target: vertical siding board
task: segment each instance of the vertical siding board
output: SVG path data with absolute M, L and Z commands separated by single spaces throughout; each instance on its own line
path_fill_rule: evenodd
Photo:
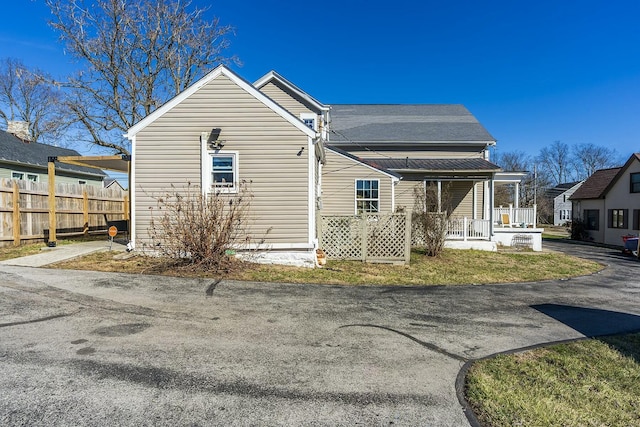
M 239 179 L 249 181 L 253 197 L 251 204 L 250 234 L 257 239 L 266 236 L 266 244 L 307 244 L 309 227 L 308 194 L 309 179 L 308 170 L 308 137 L 225 76 L 220 75 L 142 130 L 136 136 L 136 165 L 135 172 L 136 194 L 136 234 L 138 240 L 147 241 L 152 208 L 156 207 L 156 198 L 173 186 L 183 188 L 189 183 L 200 186 L 202 169 L 200 135 L 214 128 L 222 128 L 220 139 L 225 141 L 225 150 L 238 152 Z M 296 156 L 301 147 L 306 147 L 301 156 Z

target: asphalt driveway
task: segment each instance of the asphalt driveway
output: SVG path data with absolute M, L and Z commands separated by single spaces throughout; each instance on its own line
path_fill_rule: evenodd
M 345 287 L 194 280 L 109 273 L 67 271 L 0 265 L 0 425 L 413 425 L 456 426 L 469 425 L 455 393 L 455 379 L 465 361 L 503 351 L 560 340 L 640 329 L 640 262 L 608 249 L 545 242 L 545 246 L 594 259 L 609 265 L 602 273 L 570 280 L 520 284 L 444 287 Z

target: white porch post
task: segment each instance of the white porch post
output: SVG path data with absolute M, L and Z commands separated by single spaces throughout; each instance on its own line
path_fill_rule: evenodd
M 513 197 L 514 201 L 514 206 L 516 209 L 520 207 L 519 204 L 519 189 L 520 183 L 518 182 L 516 182 L 514 188 L 514 193 Z
M 489 188 L 489 226 L 490 236 L 494 236 L 494 211 L 493 207 L 494 203 L 494 176 L 493 174 L 488 184 Z
M 472 193 L 472 201 L 473 205 L 472 210 L 472 219 L 478 219 L 477 210 L 477 201 L 478 195 L 477 186 L 477 182 L 473 182 Z
M 437 192 L 438 208 L 438 212 L 442 212 L 441 195 L 442 197 L 442 184 L 441 180 L 438 180 L 437 183 Z

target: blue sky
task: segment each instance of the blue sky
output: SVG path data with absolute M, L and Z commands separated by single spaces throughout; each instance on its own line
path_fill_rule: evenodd
M 268 71 L 274 69 L 321 101 L 327 103 L 458 103 L 465 105 L 498 141 L 498 151 L 521 151 L 534 156 L 544 146 L 558 140 L 571 144 L 590 143 L 615 148 L 623 161 L 633 152 L 640 152 L 640 1 L 544 0 L 533 2 L 490 0 L 484 2 L 455 0 L 443 2 L 399 0 L 392 2 L 350 0 L 313 2 L 219 0 L 212 2 L 200 0 L 197 5 L 211 5 L 210 12 L 237 29 L 228 53 L 237 55 L 244 65 L 232 67 L 249 81 L 254 81 Z M 16 0 L 5 5 L 0 33 L 0 57 L 15 57 L 59 77 L 73 68 L 53 32 L 46 24 L 48 10 L 41 1 Z

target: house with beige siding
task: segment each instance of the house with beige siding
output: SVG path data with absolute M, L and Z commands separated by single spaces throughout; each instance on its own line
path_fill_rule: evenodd
M 189 182 L 199 184 L 205 194 L 218 191 L 237 193 L 239 182 L 250 182 L 253 196 L 251 204 L 250 234 L 260 241 L 264 236 L 264 247 L 275 262 L 315 265 L 315 224 L 318 157 L 317 153 L 322 151 L 320 133 L 306 125 L 303 121 L 225 66 L 219 66 L 174 98 L 131 128 L 126 135 L 132 142 L 132 166 L 130 187 L 132 191 L 132 239 L 137 249 L 151 244 L 149 229 L 152 212 L 156 205 L 156 198 L 173 186 L 179 188 Z M 220 144 L 211 145 L 212 133 Z
M 640 232 L 640 153 L 634 153 L 622 167 L 598 170 L 587 179 L 573 194 L 570 198 L 573 206 L 573 220 L 581 220 L 584 224 L 590 240 L 600 243 L 619 246 L 623 245 L 623 236 L 633 235 L 637 236 Z
M 148 230 L 157 195 L 171 187 L 190 182 L 199 184 L 205 193 L 220 190 L 233 191 L 237 182 L 250 181 L 253 198 L 251 213 L 252 235 L 264 238 L 263 243 L 254 249 L 266 249 L 265 261 L 313 265 L 317 248 L 316 223 L 319 215 L 355 215 L 371 212 L 383 213 L 406 212 L 415 209 L 415 191 L 430 185 L 451 191 L 453 202 L 453 218 L 465 221 L 464 229 L 475 231 L 475 237 L 495 249 L 493 228 L 501 225 L 495 221 L 492 196 L 496 174 L 502 170 L 489 160 L 489 149 L 496 141 L 463 105 L 325 105 L 274 71 L 251 84 L 226 67 L 221 65 L 130 129 L 126 135 L 132 142 L 133 160 L 131 172 L 133 238 L 137 247 L 152 244 Z M 467 241 L 461 221 L 457 236 Z M 215 176 L 225 176 L 225 183 L 218 182 Z

